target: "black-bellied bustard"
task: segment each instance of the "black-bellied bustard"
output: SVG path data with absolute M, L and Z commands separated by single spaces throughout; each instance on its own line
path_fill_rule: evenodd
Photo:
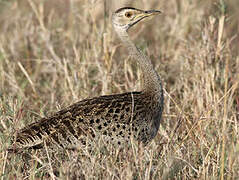
M 142 71 L 142 90 L 139 92 L 129 92 L 121 94 L 103 96 L 82 100 L 54 114 L 53 116 L 41 119 L 37 122 L 31 124 L 22 129 L 17 132 L 15 140 L 9 151 L 18 151 L 18 150 L 31 148 L 35 149 L 42 148 L 44 144 L 55 147 L 64 148 L 80 143 L 84 143 L 82 139 L 87 136 L 92 138 L 96 138 L 102 136 L 111 141 L 119 144 L 127 142 L 133 137 L 133 138 L 146 144 L 152 140 L 156 135 L 159 128 L 164 102 L 162 84 L 159 76 L 152 66 L 150 59 L 137 48 L 131 40 L 127 32 L 132 26 L 147 17 L 160 14 L 160 11 L 154 10 L 145 11 L 129 7 L 125 7 L 119 9 L 113 13 L 112 19 L 113 27 L 133 58 L 135 62 L 137 62 Z

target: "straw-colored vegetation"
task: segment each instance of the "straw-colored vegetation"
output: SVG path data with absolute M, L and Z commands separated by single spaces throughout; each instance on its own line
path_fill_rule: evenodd
M 225 178 L 239 179 L 239 73 L 239 45 L 238 0 L 218 0 L 191 1 L 187 0 L 177 1 L 140 1 L 132 3 L 116 3 L 100 0 L 96 1 L 56 0 L 47 1 L 27 0 L 23 1 L 19 0 L 12 1 L 0 0 L 0 178 L 5 179 L 18 179 L 28 176 L 33 179 L 44 177 L 54 178 L 52 171 L 54 162 L 44 159 L 37 153 L 30 159 L 24 157 L 28 164 L 28 174 L 21 172 L 26 165 L 19 154 L 11 154 L 6 152 L 6 148 L 10 145 L 10 139 L 17 130 L 34 121 L 50 114 L 79 100 L 90 97 L 136 90 L 140 88 L 140 71 L 137 66 L 131 63 L 126 50 L 121 44 L 112 28 L 110 17 L 111 12 L 120 7 L 128 5 L 144 9 L 159 9 L 165 13 L 151 20 L 142 23 L 130 31 L 133 40 L 151 59 L 156 69 L 164 81 L 165 95 L 165 106 L 162 123 L 158 134 L 151 144 L 145 147 L 134 144 L 130 147 L 123 149 L 105 146 L 104 142 L 98 142 L 93 151 L 86 149 L 81 149 L 73 152 L 65 151 L 64 161 L 58 162 L 58 176 L 62 179 L 70 178 L 87 179 L 211 179 Z

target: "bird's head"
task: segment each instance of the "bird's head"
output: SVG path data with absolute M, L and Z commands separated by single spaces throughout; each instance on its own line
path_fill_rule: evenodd
M 147 17 L 154 16 L 152 15 L 157 15 L 161 13 L 161 11 L 155 10 L 150 10 L 146 11 L 130 7 L 125 7 L 117 10 L 113 13 L 112 20 L 113 24 L 115 28 L 124 30 L 126 31 L 135 24 L 142 20 L 143 19 Z

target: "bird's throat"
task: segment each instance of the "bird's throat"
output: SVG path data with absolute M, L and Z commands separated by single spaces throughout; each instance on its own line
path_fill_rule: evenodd
M 141 79 L 142 85 L 142 91 L 146 93 L 151 93 L 152 96 L 158 96 L 155 98 L 161 98 L 162 94 L 162 85 L 160 77 L 155 70 L 150 60 L 142 51 L 137 48 L 130 38 L 127 32 L 125 31 L 121 31 L 116 29 L 117 32 L 124 45 L 125 45 L 129 52 L 129 55 L 137 62 L 140 67 L 142 71 L 142 75 Z

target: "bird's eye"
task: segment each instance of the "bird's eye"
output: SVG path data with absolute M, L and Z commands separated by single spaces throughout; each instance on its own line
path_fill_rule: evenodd
M 125 15 L 128 19 L 129 18 L 132 16 L 132 13 L 130 12 L 126 12 Z

